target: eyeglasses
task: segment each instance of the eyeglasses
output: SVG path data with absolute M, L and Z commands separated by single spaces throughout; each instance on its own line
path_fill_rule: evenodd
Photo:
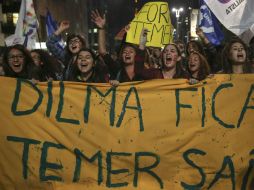
M 72 39 L 74 40 L 70 40 L 69 44 L 71 45 L 75 43 L 80 43 L 80 40 L 78 39 Z
M 23 58 L 25 57 L 21 54 L 19 55 L 12 55 L 8 57 L 8 60 L 12 61 L 16 59 L 21 60 L 25 59 Z

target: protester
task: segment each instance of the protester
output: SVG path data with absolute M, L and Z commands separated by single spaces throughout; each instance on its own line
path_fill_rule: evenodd
M 247 47 L 244 42 L 240 39 L 239 38 L 235 38 L 226 44 L 226 45 L 223 50 L 222 57 L 221 61 L 222 59 L 223 72 L 226 73 L 232 73 L 236 74 L 249 73 L 251 72 L 251 67 L 250 63 L 248 59 L 248 51 Z
M 244 43 L 239 39 L 235 39 L 227 44 L 223 51 L 223 56 L 208 39 L 201 28 L 196 28 L 196 32 L 200 40 L 192 40 L 187 43 L 185 52 L 184 43 L 178 39 L 175 44 L 170 43 L 166 45 L 162 51 L 160 47 L 146 47 L 143 49 L 136 45 L 124 41 L 117 59 L 112 55 L 109 54 L 106 48 L 106 28 L 105 30 L 106 22 L 105 16 L 101 16 L 97 10 L 92 12 L 92 20 L 99 29 L 99 53 L 103 60 L 107 66 L 107 71 L 111 79 L 115 79 L 121 82 L 127 82 L 144 80 L 158 78 L 189 78 L 187 71 L 190 71 L 191 77 L 202 81 L 209 73 L 216 73 L 220 71 L 227 73 L 250 73 L 254 68 L 254 55 L 253 51 L 250 52 L 252 56 L 248 57 L 248 51 Z M 42 50 L 33 50 L 31 54 L 35 62 L 23 63 L 27 61 L 21 59 L 28 59 L 22 50 L 22 56 L 17 56 L 14 54 L 14 58 L 5 58 L 5 62 L 2 66 L 6 76 L 28 78 L 37 78 L 41 81 L 56 80 L 76 80 L 76 76 L 72 75 L 81 75 L 81 73 L 75 74 L 78 68 L 77 61 L 77 53 L 84 54 L 80 50 L 86 48 L 86 41 L 80 34 L 69 34 L 67 38 L 67 44 L 65 48 L 61 48 L 58 43 L 61 36 L 66 30 L 70 28 L 70 22 L 65 20 L 60 23 L 59 27 L 47 40 L 47 48 L 57 60 L 61 61 L 62 67 L 59 66 L 59 62 L 55 61 L 49 54 Z M 97 73 L 95 59 L 91 71 Z M 253 49 L 254 40 L 251 41 L 249 50 Z M 97 81 L 97 79 L 90 79 L 87 81 Z M 27 64 L 33 65 L 26 69 Z M 14 49 L 14 53 L 20 49 Z M 109 81 L 104 79 L 99 81 Z M 222 59 L 219 62 L 218 57 Z
M 181 54 L 176 44 L 171 43 L 167 45 L 163 48 L 162 55 L 162 67 L 160 68 L 152 68 L 146 69 L 144 66 L 143 68 L 139 66 L 137 70 L 138 75 L 142 77 L 144 80 L 155 79 L 168 79 L 185 78 L 189 78 L 189 76 L 187 72 L 183 69 L 181 62 Z
M 108 74 L 106 66 L 98 63 L 96 63 L 96 57 L 95 53 L 91 50 L 86 48 L 82 48 L 78 53 L 74 65 L 72 72 L 70 76 L 70 80 L 74 81 L 83 82 L 102 83 L 109 82 L 109 74 Z
M 3 59 L 3 68 L 5 75 L 5 76 L 10 77 L 16 78 L 31 79 L 34 77 L 32 71 L 33 73 L 33 64 L 34 66 L 33 60 L 28 50 L 22 45 L 16 44 L 18 45 L 11 46 L 6 48 L 6 51 L 4 52 Z
M 138 51 L 135 45 L 128 43 L 124 43 L 121 49 L 118 61 L 114 61 L 111 56 L 107 53 L 106 47 L 105 36 L 105 28 L 106 22 L 105 15 L 102 17 L 98 11 L 99 10 L 94 10 L 96 11 L 92 11 L 92 21 L 96 24 L 99 29 L 99 52 L 101 56 L 102 56 L 104 61 L 108 66 L 110 74 L 112 79 L 118 80 L 120 82 L 124 82 L 139 81 L 143 79 L 135 73 L 135 67 L 137 60 L 136 58 Z M 143 57 L 144 55 L 140 56 Z M 141 60 L 144 61 L 144 59 Z
M 203 31 L 201 28 L 197 28 L 196 31 L 196 33 L 199 37 L 201 41 L 202 42 L 200 42 L 196 40 L 192 40 L 187 43 L 186 52 L 188 57 L 193 51 L 194 51 L 198 52 L 204 56 L 207 60 L 210 67 L 212 73 L 216 73 L 220 71 L 221 69 L 221 65 L 220 65 L 218 60 L 219 58 L 219 53 L 213 44 L 208 40 Z
M 139 76 L 145 80 L 152 79 L 163 79 L 184 78 L 189 78 L 189 76 L 187 72 L 183 69 L 181 62 L 181 54 L 176 44 L 172 43 L 168 43 L 163 49 L 161 59 L 162 57 L 162 64 L 161 68 L 145 68 L 143 63 L 141 60 L 136 66 L 136 72 Z M 141 33 L 140 38 L 139 49 L 141 50 L 145 50 L 146 46 L 147 38 L 147 29 L 143 29 Z
M 186 56 L 185 50 L 185 46 L 184 42 L 180 40 L 176 40 L 174 43 L 176 44 L 181 54 L 182 58 L 185 58 Z
M 161 48 L 159 47 L 146 47 L 145 52 L 145 61 L 144 65 L 148 68 L 161 68 L 162 65 L 161 60 Z
M 188 70 L 191 76 L 191 78 L 195 79 L 199 81 L 204 80 L 210 73 L 210 68 L 208 63 L 206 59 L 203 55 L 198 52 L 192 52 L 189 57 L 188 62 Z
M 176 40 L 174 43 L 176 44 L 181 54 L 183 68 L 186 70 L 187 70 L 188 66 L 188 62 L 186 53 L 185 44 L 184 42 L 180 40 Z
M 48 38 L 46 44 L 48 49 L 56 58 L 62 62 L 65 68 L 64 67 L 63 76 L 63 80 L 69 80 L 69 76 L 71 72 L 73 67 L 73 63 L 76 57 L 76 55 L 80 50 L 81 48 L 85 48 L 86 46 L 86 42 L 84 38 L 81 35 L 77 34 L 69 34 L 67 38 L 67 44 L 65 48 L 65 49 L 60 48 L 58 43 L 60 39 L 60 35 L 70 27 L 70 22 L 65 20 L 60 23 L 60 24 L 59 28 Z
M 41 49 L 35 49 L 31 51 L 31 55 L 33 59 L 35 66 L 34 68 L 38 75 L 39 79 L 39 81 L 43 81 L 60 80 L 62 79 L 62 70 L 61 63 L 52 56 L 46 51 Z

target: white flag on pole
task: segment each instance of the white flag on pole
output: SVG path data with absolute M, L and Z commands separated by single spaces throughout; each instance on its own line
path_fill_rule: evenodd
M 7 46 L 9 46 L 17 44 L 21 44 L 25 46 L 29 49 L 33 49 L 35 47 L 36 37 L 38 25 L 38 21 L 35 12 L 33 2 L 32 0 L 22 0 L 20 9 L 19 16 L 14 34 L 8 37 L 5 41 Z
M 210 9 L 218 19 L 227 29 L 231 31 L 235 34 L 239 36 L 245 32 L 245 31 L 249 30 L 254 23 L 254 16 L 253 12 L 254 8 L 254 0 L 205 0 L 206 4 L 208 5 Z

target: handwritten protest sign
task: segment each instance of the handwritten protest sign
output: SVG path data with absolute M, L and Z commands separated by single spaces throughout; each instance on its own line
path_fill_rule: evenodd
M 84 83 L 58 82 L 40 83 L 34 86 L 29 81 L 0 77 L 1 92 L 0 97 L 0 190 L 6 190 L 16 189 L 33 190 L 43 189 L 48 190 L 81 190 L 85 189 L 94 190 L 116 189 L 141 190 L 173 189 L 178 190 L 186 189 L 249 190 L 253 188 L 254 176 L 254 143 L 253 139 L 254 129 L 254 92 L 253 75 L 216 75 L 215 77 L 197 85 L 188 85 L 184 79 L 174 80 L 157 80 L 123 84 L 115 88 L 105 84 L 97 84 L 89 85 Z
M 142 8 L 137 14 L 133 20 L 130 25 L 130 29 L 128 30 L 127 35 L 126 41 L 131 43 L 138 44 L 139 44 L 139 40 L 142 29 L 144 28 L 148 29 L 148 34 L 147 38 L 148 38 L 147 46 L 160 47 L 162 47 L 172 41 L 173 34 L 172 33 L 172 27 L 169 10 L 168 4 L 165 2 L 150 2 L 145 4 Z

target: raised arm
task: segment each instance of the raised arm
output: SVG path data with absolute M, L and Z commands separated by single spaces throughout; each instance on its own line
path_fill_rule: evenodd
M 59 35 L 63 33 L 65 31 L 70 27 L 70 22 L 67 20 L 63 20 L 60 24 L 59 28 L 53 33 L 58 36 Z
M 203 43 L 204 47 L 205 47 L 206 57 L 211 68 L 213 74 L 221 70 L 221 66 L 218 62 L 219 53 L 216 48 L 208 39 L 205 35 L 202 29 L 201 28 L 197 28 L 196 31 L 197 34 Z
M 98 10 L 94 10 L 96 11 L 92 11 L 91 17 L 91 21 L 95 23 L 95 24 L 99 30 L 98 42 L 99 48 L 99 53 L 102 57 L 105 63 L 108 67 L 110 74 L 114 78 L 117 74 L 120 68 L 119 69 L 119 64 L 114 60 L 112 59 L 111 55 L 107 53 L 106 44 L 106 30 L 105 28 L 106 24 L 106 20 L 105 15 L 101 16 Z
M 143 75 L 145 69 L 144 65 L 145 59 L 146 50 L 147 36 L 148 30 L 145 28 L 143 28 L 140 35 L 139 42 L 139 49 L 138 47 L 137 53 L 135 59 L 135 73 L 138 75 Z
M 69 21 L 65 20 L 61 22 L 59 28 L 50 36 L 48 38 L 46 42 L 46 45 L 48 49 L 53 55 L 55 57 L 59 60 L 63 62 L 64 62 L 65 58 L 65 54 L 66 54 L 64 50 L 60 47 L 59 47 L 58 43 L 61 38 L 61 36 L 60 35 L 70 27 L 70 25 Z
M 139 44 L 139 49 L 141 50 L 145 50 L 146 46 L 147 38 L 148 29 L 144 28 L 143 28 L 140 35 Z
M 106 54 L 107 53 L 106 46 L 106 33 L 105 28 L 106 22 L 105 13 L 102 17 L 100 14 L 98 10 L 97 9 L 94 11 L 92 11 L 91 17 L 92 23 L 93 21 L 99 30 L 98 37 L 99 52 L 102 56 Z
M 210 43 L 210 42 L 205 35 L 202 29 L 198 27 L 197 29 L 196 27 L 196 33 L 203 43 L 205 45 Z

